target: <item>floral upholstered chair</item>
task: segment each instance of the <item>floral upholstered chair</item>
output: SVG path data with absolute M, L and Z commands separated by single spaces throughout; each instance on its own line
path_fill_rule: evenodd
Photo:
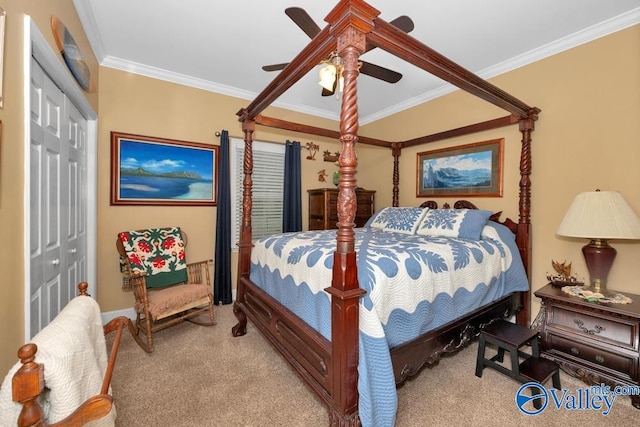
M 208 326 L 215 324 L 210 269 L 211 260 L 192 263 L 187 263 L 185 255 L 186 234 L 177 227 L 168 227 L 119 232 L 116 244 L 120 256 L 121 268 L 123 275 L 123 288 L 132 290 L 135 297 L 134 308 L 137 314 L 134 329 L 136 341 L 147 352 L 153 352 L 153 342 L 152 333 L 185 320 L 201 325 Z M 208 312 L 206 321 L 198 318 Z M 140 336 L 140 330 L 147 336 L 145 341 Z

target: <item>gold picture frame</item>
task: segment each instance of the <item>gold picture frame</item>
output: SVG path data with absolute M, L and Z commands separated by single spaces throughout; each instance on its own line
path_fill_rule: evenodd
M 503 175 L 502 171 L 504 138 L 424 152 L 417 153 L 417 172 L 416 176 L 417 188 L 416 193 L 417 197 L 432 197 L 436 196 L 447 197 L 501 197 L 503 193 Z
M 111 132 L 111 205 L 149 205 L 172 206 L 217 206 L 218 156 L 219 146 L 185 141 L 115 132 Z

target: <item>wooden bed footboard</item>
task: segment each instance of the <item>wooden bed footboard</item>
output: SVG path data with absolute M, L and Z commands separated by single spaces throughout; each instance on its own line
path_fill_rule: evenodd
M 329 412 L 330 418 L 334 418 L 339 412 L 334 398 L 339 391 L 332 389 L 332 356 L 331 342 L 276 300 L 246 278 L 241 278 L 238 283 L 240 291 L 234 305 L 234 312 L 239 322 L 233 329 L 234 336 L 245 335 L 247 318 L 252 322 L 292 366 L 324 403 Z M 522 309 L 523 292 L 516 292 L 484 306 L 467 315 L 423 335 L 409 342 L 390 350 L 396 385 L 402 384 L 406 379 L 419 373 L 422 367 L 436 365 L 443 356 L 453 354 L 470 344 L 479 334 L 481 329 L 498 319 L 507 319 Z
M 246 278 L 241 278 L 238 285 L 244 289 L 239 294 L 234 304 L 234 312 L 240 323 L 233 330 L 234 336 L 245 335 L 247 316 L 253 323 L 294 368 L 298 373 L 329 408 L 333 405 L 332 372 L 330 368 L 332 364 L 331 342 L 276 300 Z
M 13 401 L 20 403 L 23 407 L 18 419 L 18 427 L 37 426 L 81 426 L 87 423 L 104 417 L 112 410 L 113 400 L 109 390 L 113 371 L 120 342 L 124 329 L 128 328 L 132 333 L 132 324 L 129 318 L 121 316 L 113 319 L 103 327 L 104 334 L 116 333 L 112 344 L 104 377 L 100 391 L 86 400 L 72 413 L 64 419 L 53 424 L 46 424 L 43 411 L 38 399 L 46 386 L 44 376 L 45 365 L 35 362 L 36 353 L 38 349 L 36 344 L 32 343 L 23 344 L 18 351 L 18 356 L 22 365 L 12 377 L 12 393 Z M 85 281 L 78 285 L 79 295 L 89 297 L 86 291 L 88 286 Z

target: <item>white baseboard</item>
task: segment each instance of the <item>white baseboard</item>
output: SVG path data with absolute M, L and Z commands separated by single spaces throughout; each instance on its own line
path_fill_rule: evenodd
M 125 309 L 101 313 L 101 316 L 103 324 L 106 324 L 113 319 L 119 316 L 124 316 L 129 318 L 135 321 L 136 315 L 134 308 Z

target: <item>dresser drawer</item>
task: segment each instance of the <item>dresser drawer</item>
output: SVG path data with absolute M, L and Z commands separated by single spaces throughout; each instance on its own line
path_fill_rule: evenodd
M 548 325 L 554 327 L 592 339 L 596 339 L 606 341 L 629 348 L 631 350 L 638 350 L 638 342 L 639 334 L 638 323 L 630 319 L 626 319 L 610 317 L 599 313 L 589 314 L 579 310 L 575 310 L 569 306 L 564 306 L 550 305 L 548 315 Z
M 607 370 L 616 371 L 615 376 L 629 377 L 627 379 L 637 380 L 638 361 L 637 356 L 628 356 L 620 352 L 614 353 L 598 347 L 594 347 L 584 343 L 575 341 L 552 332 L 548 330 L 548 339 L 554 353 L 565 353 L 560 355 L 567 358 L 577 358 L 590 363 L 602 369 Z
M 372 215 L 370 202 L 366 204 L 365 204 L 358 202 L 356 210 L 356 216 L 358 217 L 362 217 L 366 216 L 368 218 L 367 219 Z
M 369 204 L 373 203 L 374 199 L 374 193 L 369 191 L 365 192 L 361 191 L 356 191 L 356 197 L 357 203 Z
M 324 228 L 324 222 L 323 218 L 309 218 L 309 230 L 323 230 Z

